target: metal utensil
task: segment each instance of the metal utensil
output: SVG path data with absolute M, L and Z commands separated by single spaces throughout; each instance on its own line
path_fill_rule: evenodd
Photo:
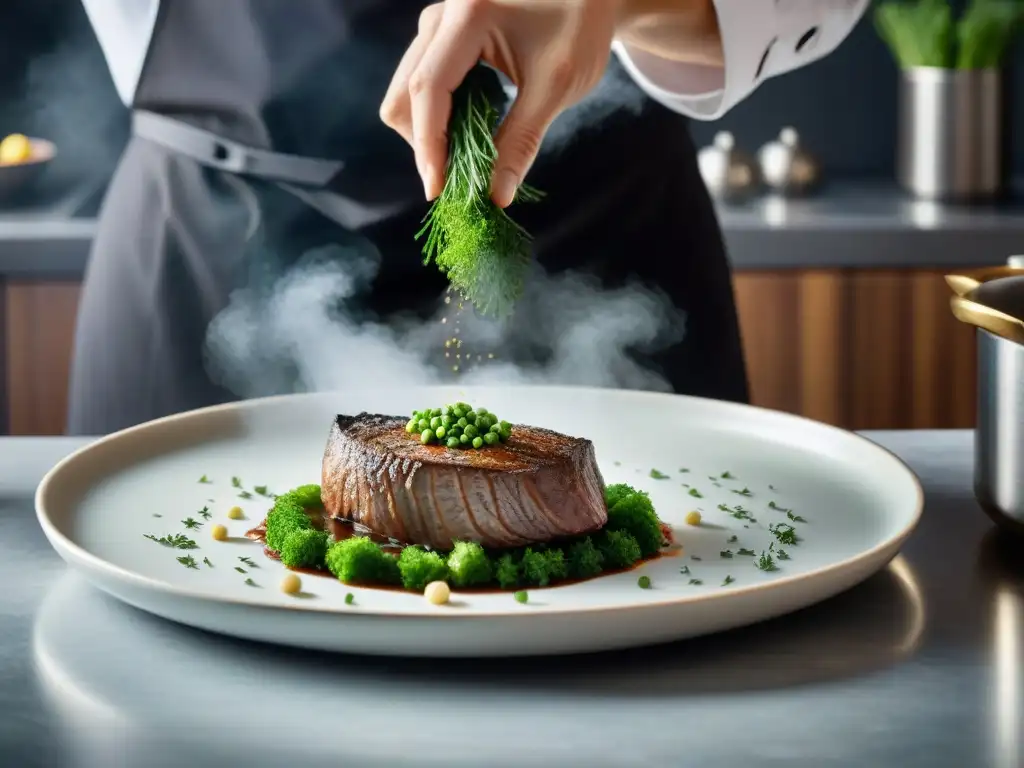
M 819 160 L 802 146 L 798 132 L 790 126 L 782 129 L 777 140 L 765 144 L 758 153 L 758 159 L 761 175 L 766 185 L 774 191 L 784 195 L 794 197 L 803 195 L 812 191 L 820 184 L 821 172 Z
M 698 153 L 698 167 L 705 184 L 712 197 L 724 202 L 737 203 L 746 200 L 756 192 L 761 182 L 757 165 L 749 155 L 736 147 L 733 135 L 725 130 L 715 135 L 712 145 L 702 148 Z
M 962 322 L 976 327 L 978 348 L 978 395 L 975 446 L 974 490 L 978 502 L 989 516 L 1002 527 L 1024 536 L 1024 268 L 1008 266 L 989 279 L 978 280 L 985 275 L 953 275 L 946 278 L 956 294 L 951 300 L 952 313 Z

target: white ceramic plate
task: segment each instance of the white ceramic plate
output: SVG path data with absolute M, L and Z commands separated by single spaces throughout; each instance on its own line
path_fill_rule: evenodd
M 598 651 L 685 638 L 753 623 L 808 606 L 853 586 L 891 561 L 919 519 L 924 498 L 914 474 L 887 451 L 853 434 L 797 417 L 735 404 L 650 393 L 574 388 L 409 388 L 263 399 L 197 411 L 152 422 L 103 438 L 66 458 L 43 479 L 35 497 L 39 521 L 57 553 L 99 587 L 134 606 L 175 621 L 242 638 L 320 649 L 389 655 L 496 656 Z M 568 586 L 531 591 L 529 603 L 521 606 L 508 593 L 454 594 L 452 604 L 434 607 L 416 594 L 350 587 L 325 577 L 303 576 L 304 597 L 288 597 L 277 588 L 286 571 L 242 535 L 263 516 L 270 502 L 259 496 L 242 499 L 233 477 L 248 491 L 264 485 L 277 492 L 319 479 L 320 460 L 334 414 L 364 411 L 402 414 L 458 399 L 487 407 L 509 421 L 536 424 L 592 439 L 606 482 L 628 482 L 650 493 L 660 516 L 672 525 L 683 552 L 647 563 L 639 569 Z M 769 524 L 793 524 L 800 538 L 774 572 L 763 572 L 741 549 L 762 553 L 774 540 Z M 186 532 L 200 545 L 190 552 L 170 549 L 144 537 Z M 181 522 L 206 506 L 213 515 L 198 531 L 187 531 Z M 228 525 L 230 540 L 214 542 L 208 529 L 215 523 Z M 741 520 L 718 507 L 740 504 L 757 521 Z M 686 512 L 700 509 L 704 521 L 697 527 L 684 524 Z M 235 504 L 245 509 L 247 520 L 227 520 L 226 511 Z M 192 554 L 200 567 L 191 570 L 177 561 Z M 641 574 L 651 578 L 651 589 L 637 587 Z M 784 510 L 807 521 L 791 521 Z M 668 476 L 651 478 L 652 468 Z

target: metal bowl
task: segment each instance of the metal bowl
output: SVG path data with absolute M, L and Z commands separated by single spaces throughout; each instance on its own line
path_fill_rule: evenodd
M 56 145 L 45 139 L 29 137 L 32 153 L 29 159 L 14 164 L 0 164 L 0 203 L 29 188 L 56 156 L 57 152 Z

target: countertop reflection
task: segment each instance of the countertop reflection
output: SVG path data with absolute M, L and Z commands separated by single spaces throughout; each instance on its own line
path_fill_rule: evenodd
M 906 459 L 922 479 L 928 500 L 921 525 L 900 556 L 867 582 L 821 605 L 753 627 L 680 643 L 615 653 L 528 660 L 411 660 L 331 655 L 245 643 L 175 625 L 123 605 L 66 572 L 49 552 L 26 503 L 0 504 L 0 573 L 8 584 L 28 572 L 22 602 L 0 594 L 0 615 L 15 620 L 0 629 L 0 764 L 14 768 L 41 766 L 394 766 L 702 766 L 928 766 L 1018 768 L 1024 764 L 1024 546 L 997 537 L 970 497 L 969 433 L 890 433 L 871 436 Z

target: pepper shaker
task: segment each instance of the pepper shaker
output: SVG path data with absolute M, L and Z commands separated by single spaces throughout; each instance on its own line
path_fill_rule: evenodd
M 746 153 L 736 147 L 733 134 L 727 131 L 722 131 L 716 134 L 711 145 L 703 148 L 698 152 L 698 167 L 705 184 L 711 195 L 716 199 L 732 203 L 740 202 L 750 197 L 760 185 L 760 178 L 756 162 Z
M 797 131 L 790 126 L 782 129 L 777 140 L 765 144 L 758 153 L 758 161 L 762 177 L 769 188 L 776 192 L 789 197 L 802 196 L 814 190 L 821 181 L 821 168 L 818 160 L 802 146 Z

